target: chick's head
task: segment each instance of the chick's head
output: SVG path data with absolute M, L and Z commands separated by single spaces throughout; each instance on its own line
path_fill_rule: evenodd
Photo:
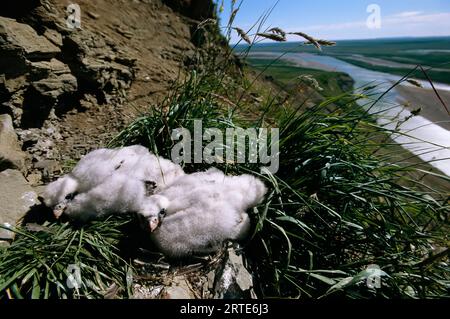
M 151 232 L 155 231 L 162 221 L 165 216 L 170 203 L 169 199 L 167 197 L 159 195 L 151 196 L 145 200 L 141 208 L 138 212 L 138 215 L 140 219 L 141 226 L 144 230 L 148 230 Z
M 62 215 L 67 206 L 68 202 L 69 202 L 76 196 L 77 192 L 78 184 L 77 180 L 70 176 L 66 175 L 51 183 L 47 186 L 43 195 L 45 205 L 48 207 L 53 209 L 55 217 L 58 218 Z

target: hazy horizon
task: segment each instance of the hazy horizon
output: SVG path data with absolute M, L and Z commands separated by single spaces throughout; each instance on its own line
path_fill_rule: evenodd
M 283 0 L 244 0 L 235 18 L 233 25 L 247 31 L 265 13 L 273 9 L 264 26 L 266 28 L 279 27 L 288 32 L 302 31 L 316 38 L 339 40 L 360 40 L 407 37 L 445 37 L 450 36 L 450 0 L 431 0 L 424 2 L 420 0 L 399 0 L 394 2 L 387 0 L 351 0 L 337 3 L 331 0 L 299 1 Z M 230 14 L 230 0 L 224 0 L 223 5 L 223 10 L 220 15 L 222 27 L 226 27 Z M 230 43 L 236 43 L 240 37 L 233 31 Z M 288 41 L 295 41 L 295 36 L 288 36 Z M 220 7 L 222 0 L 216 0 Z M 369 26 L 368 21 L 375 22 Z M 240 3 L 236 1 L 236 6 Z
M 326 40 L 335 41 L 365 41 L 388 40 L 392 40 L 399 39 L 397 40 L 406 39 L 417 39 L 440 38 L 450 38 L 450 33 L 449 35 L 435 36 L 393 36 L 389 37 L 373 38 L 369 38 L 347 39 L 328 39 Z M 263 41 L 258 43 L 253 44 L 256 45 L 261 45 L 263 44 L 274 45 L 286 43 L 301 43 L 305 41 L 299 40 L 288 40 L 284 42 L 275 42 L 268 40 L 267 41 Z M 247 46 L 248 44 L 244 42 L 240 41 L 242 42 L 238 45 L 242 45 Z M 232 43 L 234 42 L 230 42 L 230 45 L 235 45 L 239 43 L 238 42 Z

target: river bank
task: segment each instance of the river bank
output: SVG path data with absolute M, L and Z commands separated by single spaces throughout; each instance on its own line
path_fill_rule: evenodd
M 375 106 L 370 108 L 370 113 L 377 113 L 378 123 L 392 130 L 400 130 L 400 134 L 395 137 L 395 141 L 403 147 L 448 176 L 450 176 L 450 130 L 434 123 L 434 119 L 440 118 L 439 123 L 448 119 L 441 114 L 434 115 L 434 110 L 442 106 L 436 98 L 431 99 L 429 95 L 425 95 L 420 91 L 411 91 L 411 99 L 422 97 L 417 101 L 424 101 L 423 106 L 429 119 L 424 115 L 412 116 L 411 111 L 419 108 L 411 103 L 410 110 L 400 103 L 402 95 L 409 95 L 404 91 L 414 87 L 405 85 L 403 90 L 398 86 L 387 94 Z M 292 65 L 328 71 L 347 73 L 355 82 L 354 88 L 359 91 L 363 88 L 371 87 L 371 98 L 364 102 L 371 106 L 373 100 L 385 92 L 395 83 L 402 78 L 397 75 L 369 70 L 329 56 L 306 53 L 286 53 L 280 58 L 279 52 L 257 52 L 249 54 L 251 58 L 268 59 L 269 57 L 278 58 Z M 450 86 L 440 83 L 435 83 L 435 87 L 439 90 L 446 93 L 450 91 Z M 431 89 L 431 85 L 425 81 L 419 81 L 425 89 Z M 429 93 L 433 91 L 423 91 Z
M 413 167 L 419 170 L 406 173 L 401 184 L 406 186 L 412 181 L 420 181 L 427 187 L 432 187 L 446 193 L 450 193 L 450 181 L 437 175 L 447 175 L 450 162 L 447 155 L 450 151 L 446 146 L 450 141 L 445 138 L 450 132 L 450 117 L 432 90 L 405 84 L 398 86 L 374 109 L 378 112 L 384 109 L 388 109 L 384 113 L 385 117 L 392 118 L 397 117 L 395 121 L 387 120 L 382 116 L 378 122 L 394 130 L 397 124 L 405 136 L 380 136 L 379 142 L 390 144 L 378 151 L 379 155 L 391 154 L 390 159 L 397 164 L 403 167 Z M 317 60 L 313 54 L 287 54 L 267 70 L 267 75 L 271 76 L 278 82 L 285 83 L 289 89 L 289 79 L 298 76 L 297 72 L 305 72 L 316 77 L 319 82 L 323 83 L 323 77 L 315 75 L 313 70 L 318 70 L 319 74 L 324 73 L 335 76 L 342 74 L 345 70 L 350 72 L 346 73 L 348 78 L 355 80 L 354 88 L 360 88 L 370 83 L 370 78 L 380 84 L 379 95 L 397 80 L 398 76 L 369 71 L 353 66 L 330 57 L 320 56 Z M 258 52 L 251 55 L 249 60 L 251 65 L 261 71 L 279 53 L 269 52 Z M 448 106 L 450 103 L 450 91 L 439 90 L 441 96 Z M 417 116 L 412 116 L 411 112 L 415 113 L 420 107 L 421 110 Z M 407 122 L 402 122 L 405 118 L 409 118 Z M 334 91 L 334 95 L 339 94 Z
M 401 85 L 396 88 L 397 92 L 402 96 L 398 99 L 408 110 L 413 111 L 420 109 L 420 115 L 437 125 L 438 125 L 450 131 L 450 115 L 440 101 L 433 90 L 415 87 Z M 439 94 L 448 108 L 450 108 L 450 91 L 443 91 L 439 90 Z

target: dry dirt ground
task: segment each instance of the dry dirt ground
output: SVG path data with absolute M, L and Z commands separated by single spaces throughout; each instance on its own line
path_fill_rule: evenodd
M 68 134 L 68 138 L 57 145 L 65 157 L 76 160 L 80 154 L 91 149 L 103 146 L 118 132 L 137 116 L 162 99 L 171 83 L 178 78 L 183 57 L 194 52 L 195 48 L 190 40 L 191 36 L 188 19 L 177 14 L 159 1 L 140 2 L 119 0 L 81 0 L 77 1 L 82 11 L 82 28 L 110 38 L 119 49 L 124 51 L 127 55 L 136 60 L 136 77 L 126 95 L 124 102 L 116 105 L 110 104 L 99 105 L 95 103 L 91 108 L 84 112 L 71 112 L 63 117 L 60 124 Z M 59 12 L 63 13 L 69 1 L 56 1 Z M 90 143 L 94 138 L 95 144 Z

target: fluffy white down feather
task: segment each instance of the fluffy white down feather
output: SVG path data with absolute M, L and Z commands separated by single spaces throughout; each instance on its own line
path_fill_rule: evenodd
M 82 221 L 86 221 L 107 216 L 113 214 L 125 214 L 139 211 L 146 197 L 146 190 L 145 183 L 136 179 L 130 179 L 126 174 L 115 173 L 87 192 L 80 193 L 67 203 L 64 214 L 75 220 Z
M 113 213 L 137 212 L 140 205 L 143 201 L 146 194 L 145 182 L 154 182 L 157 187 L 163 187 L 180 176 L 184 175 L 182 168 L 170 161 L 150 153 L 144 146 L 135 146 L 113 149 L 99 149 L 91 152 L 81 159 L 72 172 L 51 183 L 47 186 L 43 196 L 46 205 L 53 208 L 59 205 L 65 206 L 65 214 L 78 219 L 85 220 Z M 78 194 L 71 200 L 66 199 L 72 194 Z
M 251 175 L 231 176 L 226 176 L 220 170 L 212 169 L 208 171 L 182 176 L 162 190 L 147 199 L 141 213 L 146 218 L 154 216 L 165 208 L 166 214 L 161 224 L 151 235 L 152 240 L 163 253 L 169 256 L 178 257 L 199 253 L 208 253 L 216 251 L 220 248 L 224 241 L 231 240 L 242 240 L 247 236 L 250 228 L 250 219 L 246 211 L 250 208 L 259 204 L 263 199 L 267 191 L 263 182 Z
M 250 219 L 246 211 L 262 201 L 267 191 L 263 182 L 251 175 L 227 176 L 218 169 L 186 175 L 180 166 L 150 153 L 146 148 L 139 146 L 132 146 L 118 149 L 100 149 L 87 154 L 70 173 L 47 186 L 44 196 L 45 202 L 49 207 L 63 206 L 67 215 L 74 219 L 84 221 L 112 214 L 137 212 L 143 220 L 143 225 L 148 226 L 150 221 L 161 221 L 161 212 L 166 213 L 162 222 L 150 236 L 162 252 L 171 257 L 181 257 L 193 254 L 215 252 L 226 240 L 241 240 L 246 237 L 250 228 Z M 145 181 L 152 181 L 156 184 L 155 195 L 148 196 Z M 77 194 L 72 198 L 66 198 L 72 194 Z

